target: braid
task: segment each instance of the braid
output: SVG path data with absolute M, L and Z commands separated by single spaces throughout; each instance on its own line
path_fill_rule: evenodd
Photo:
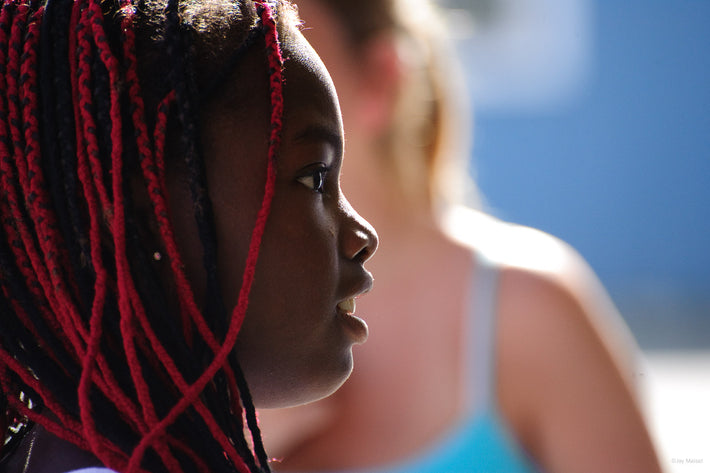
M 157 5 L 141 5 L 141 12 L 128 0 L 111 5 L 89 0 L 4 0 L 0 14 L 0 321 L 0 427 L 8 439 L 0 451 L 6 455 L 34 422 L 54 435 L 94 454 L 105 466 L 125 472 L 248 472 L 270 471 L 251 396 L 233 350 L 247 308 L 261 242 L 274 193 L 276 157 L 280 143 L 283 108 L 281 55 L 274 6 L 264 1 L 242 2 L 244 35 L 232 58 L 199 95 L 193 61 L 195 32 L 182 22 L 178 0 L 165 0 L 160 39 L 145 34 L 154 18 L 144 11 Z M 198 112 L 250 46 L 261 37 L 265 40 L 270 82 L 271 127 L 264 194 L 251 236 L 237 305 L 228 316 L 217 277 L 217 238 L 199 139 Z M 168 212 L 166 181 L 166 140 L 179 129 L 181 153 L 186 168 L 207 278 L 204 309 L 200 310 L 184 270 Z M 170 70 L 157 86 L 141 78 L 145 70 L 136 52 L 144 40 L 165 51 Z M 167 282 L 151 263 L 146 243 L 157 238 L 166 255 L 172 277 Z M 149 220 L 158 230 L 152 233 L 133 196 L 137 176 L 153 208 Z M 183 329 L 176 325 L 170 309 L 171 291 L 176 291 Z M 250 431 L 251 443 L 245 437 L 244 422 Z
M 224 312 L 217 279 L 216 256 L 216 235 L 213 223 L 214 218 L 211 204 L 206 191 L 206 179 L 204 163 L 199 157 L 200 148 L 194 110 L 193 97 L 196 97 L 194 78 L 188 73 L 189 67 L 186 51 L 186 41 L 179 27 L 178 8 L 178 0 L 168 0 L 166 8 L 166 36 L 168 40 L 167 51 L 170 62 L 173 66 L 169 72 L 169 81 L 175 85 L 178 121 L 182 129 L 181 137 L 190 190 L 195 210 L 195 219 L 203 249 L 203 263 L 207 279 L 206 284 L 206 303 L 205 312 L 208 320 L 217 321 Z M 189 339 L 189 323 L 185 317 L 184 328 Z M 223 326 L 218 328 L 224 330 Z
M 40 37 L 40 75 L 51 80 L 43 80 L 39 82 L 42 114 L 41 148 L 45 165 L 45 176 L 56 214 L 60 232 L 67 247 L 67 253 L 77 288 L 77 302 L 84 310 L 90 303 L 91 298 L 90 281 L 90 273 L 82 261 L 89 260 L 88 238 L 83 231 L 76 199 L 68 199 L 63 196 L 77 196 L 77 178 L 75 169 L 76 153 L 74 147 L 74 140 L 67 138 L 74 136 L 73 113 L 71 107 L 71 86 L 68 65 L 62 58 L 68 54 L 67 35 L 60 33 L 68 29 L 69 16 L 64 9 L 56 8 L 57 0 L 45 5 Z

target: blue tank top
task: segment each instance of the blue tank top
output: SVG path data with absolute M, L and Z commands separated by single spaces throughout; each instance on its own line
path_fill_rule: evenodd
M 495 323 L 497 308 L 498 264 L 479 254 L 475 257 L 477 264 L 476 278 L 472 282 L 470 308 L 465 346 L 469 348 L 468 359 L 467 396 L 475 398 L 469 414 L 437 441 L 425 449 L 404 460 L 385 466 L 366 469 L 341 470 L 336 473 L 531 473 L 540 471 L 518 443 L 500 414 L 495 396 Z
M 516 443 L 495 411 L 490 410 L 465 419 L 437 442 L 422 452 L 404 461 L 385 467 L 360 470 L 346 470 L 338 473 L 505 473 L 528 473 L 537 471 Z

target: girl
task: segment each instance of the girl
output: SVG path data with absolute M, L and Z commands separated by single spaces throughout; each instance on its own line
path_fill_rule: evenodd
M 351 345 L 365 341 L 368 327 L 355 314 L 355 298 L 370 288 L 373 279 L 363 266 L 378 246 L 374 230 L 352 210 L 339 188 L 343 144 L 339 109 L 327 71 L 299 32 L 295 15 L 287 3 L 244 0 L 184 1 L 6 0 L 0 13 L 0 151 L 1 174 L 0 279 L 0 411 L 5 441 L 0 454 L 2 472 L 51 473 L 86 467 L 107 467 L 120 472 L 252 472 L 269 470 L 253 408 L 287 406 L 327 396 L 347 378 L 352 367 Z

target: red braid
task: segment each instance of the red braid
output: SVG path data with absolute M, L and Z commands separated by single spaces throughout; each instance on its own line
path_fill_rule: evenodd
M 16 6 L 17 12 L 12 21 L 10 36 L 7 40 L 9 45 L 6 62 L 7 71 L 4 77 L 4 87 L 8 101 L 4 102 L 2 112 L 7 114 L 8 131 L 4 126 L 0 133 L 3 142 L 15 149 L 7 149 L 8 156 L 13 156 L 17 173 L 11 162 L 2 160 L 2 180 L 6 195 L 9 213 L 12 217 L 12 221 L 4 221 L 5 228 L 12 241 L 12 250 L 20 265 L 20 270 L 31 282 L 31 289 L 35 295 L 48 301 L 52 311 L 60 317 L 65 314 L 63 309 L 56 300 L 49 274 L 36 247 L 29 225 L 22 213 L 21 195 L 13 183 L 14 179 L 19 182 L 24 195 L 29 196 L 30 194 L 26 163 L 24 153 L 24 141 L 19 126 L 22 121 L 19 115 L 19 95 L 18 84 L 20 55 L 19 55 L 23 25 L 29 14 L 29 7 L 25 5 Z M 5 7 L 3 13 L 8 12 L 12 7 Z M 60 326 L 55 324 L 54 329 L 60 331 Z M 78 339 L 71 342 L 78 343 Z
M 2 220 L 2 225 L 10 243 L 10 247 L 22 276 L 27 282 L 33 296 L 39 300 L 43 298 L 42 288 L 32 268 L 32 264 L 27 254 L 22 249 L 24 245 L 23 240 L 17 226 L 23 226 L 25 221 L 17 220 L 19 214 L 20 204 L 16 189 L 12 182 L 14 178 L 14 168 L 11 159 L 1 159 L 0 164 L 0 186 L 3 198 L 0 202 L 0 214 L 4 216 Z M 0 46 L 0 64 L 7 64 L 5 46 L 10 42 L 6 32 L 10 30 L 9 24 L 12 20 L 10 7 L 5 6 L 0 14 Z M 0 123 L 0 155 L 9 157 L 14 155 L 7 146 L 13 142 L 9 135 L 8 124 L 3 119 Z M 24 326 L 39 338 L 38 334 L 17 301 L 9 297 L 13 304 L 13 310 L 20 318 Z M 0 99 L 0 115 L 5 116 L 9 113 L 4 94 Z M 8 90 L 5 74 L 0 74 L 0 90 Z M 56 322 L 53 326 L 55 333 L 59 333 L 61 329 Z M 46 311 L 46 306 L 39 309 Z M 8 296 L 6 288 L 4 288 L 6 296 Z
M 133 320 L 135 310 L 144 329 L 148 328 L 150 341 L 154 347 L 160 346 L 159 357 L 162 361 L 169 356 L 149 326 L 141 301 L 133 284 L 126 253 L 125 214 L 122 197 L 122 176 L 123 172 L 122 153 L 121 119 L 118 94 L 118 65 L 106 42 L 106 36 L 101 23 L 101 9 L 95 2 L 90 2 L 80 25 L 92 32 L 102 60 L 108 69 L 111 89 L 111 111 L 112 135 L 111 171 L 114 200 L 112 209 L 100 175 L 94 172 L 93 181 L 106 215 L 114 214 L 111 221 L 115 257 L 121 337 L 134 385 L 143 413 L 143 418 L 136 418 L 138 431 L 143 435 L 148 427 L 156 424 L 158 420 L 134 345 L 136 336 Z M 104 298 L 98 298 L 99 290 L 103 296 L 105 280 L 97 275 L 94 304 L 90 323 L 91 331 L 89 347 L 82 364 L 83 368 L 78 395 L 84 433 L 91 444 L 91 449 L 107 466 L 118 467 L 125 464 L 125 460 L 111 456 L 95 428 L 89 398 L 89 390 L 101 333 Z M 138 151 L 145 159 L 150 160 L 151 151 L 144 119 L 144 109 L 135 69 L 134 36 L 131 23 L 134 12 L 130 5 L 123 6 L 124 56 L 129 65 L 126 75 L 133 107 L 132 119 L 137 131 Z M 168 440 L 153 446 L 167 467 L 172 471 L 180 471 L 179 463 L 169 451 Z M 80 64 L 84 66 L 79 78 L 80 95 L 90 72 L 84 51 L 77 50 Z M 94 267 L 105 271 L 101 262 L 99 240 L 92 235 L 92 256 Z M 92 158 L 92 153 L 99 153 L 97 144 L 87 139 L 87 150 L 92 168 L 102 172 L 98 161 Z M 87 118 L 84 124 L 85 135 L 95 140 L 91 117 L 80 104 L 82 117 Z M 92 217 L 92 229 L 98 229 L 98 216 L 94 198 Z M 91 186 L 84 166 L 85 188 L 91 192 Z M 179 373 L 171 362 L 169 371 L 172 377 Z M 88 48 L 88 31 L 83 41 L 78 41 L 80 45 Z M 196 456 L 192 450 L 183 446 L 184 451 L 190 456 Z M 87 96 L 91 92 L 87 89 L 82 92 Z
M 106 221 L 112 227 L 116 254 L 125 248 L 125 241 L 120 239 L 126 225 L 122 222 L 112 222 L 110 218 L 114 211 L 104 183 L 96 134 L 96 125 L 89 110 L 93 95 L 87 85 L 91 82 L 90 54 L 93 48 L 89 40 L 94 39 L 109 73 L 111 85 L 111 112 L 112 160 L 121 160 L 122 149 L 121 118 L 118 106 L 117 65 L 112 55 L 106 53 L 105 34 L 101 31 L 96 32 L 96 22 L 103 17 L 99 6 L 93 2 L 76 2 L 72 12 L 72 31 L 76 31 L 76 43 L 78 47 L 74 51 L 75 59 L 72 63 L 72 75 L 79 98 L 75 103 L 75 113 L 77 117 L 77 142 L 86 144 L 77 148 L 78 174 L 84 190 L 90 217 L 90 238 L 92 263 L 96 276 L 87 343 L 87 349 L 82 359 L 82 371 L 78 391 L 78 397 L 84 437 L 88 440 L 92 451 L 107 464 L 113 464 L 125 456 L 115 457 L 114 452 L 115 448 L 106 444 L 106 439 L 102 438 L 95 429 L 89 397 L 90 379 L 94 382 L 115 405 L 128 417 L 139 432 L 145 431 L 146 426 L 143 420 L 137 415 L 136 408 L 119 387 L 98 348 L 102 332 L 102 319 L 108 286 L 108 273 L 102 259 L 101 236 L 102 222 Z M 118 185 L 112 188 L 116 203 L 120 203 L 122 191 L 120 180 L 122 169 L 113 167 L 111 175 L 114 180 L 119 179 Z M 118 285 L 128 276 L 118 269 L 121 260 L 116 257 Z M 100 364 L 102 374 L 109 379 L 97 378 L 94 369 L 95 363 Z M 163 451 L 161 456 L 173 466 L 177 463 Z M 118 308 L 121 314 L 125 313 L 125 306 Z M 107 383 L 112 389 L 106 388 Z M 119 305 L 121 300 L 119 290 Z
M 282 74 L 283 60 L 278 41 L 278 33 L 271 9 L 268 3 L 259 1 L 261 19 L 265 34 L 270 72 L 270 81 L 271 125 L 267 169 L 267 177 L 264 194 L 250 242 L 242 284 L 237 305 L 233 311 L 225 340 L 211 363 L 195 383 L 184 390 L 182 377 L 176 373 L 183 396 L 162 421 L 143 439 L 134 452 L 129 468 L 129 472 L 138 465 L 143 453 L 155 437 L 159 436 L 189 405 L 197 402 L 197 397 L 204 387 L 214 376 L 219 369 L 225 368 L 227 357 L 233 348 L 248 306 L 248 297 L 253 280 L 261 242 L 273 197 L 275 182 L 275 162 L 280 142 L 280 134 L 282 127 L 283 105 Z M 247 467 L 232 448 L 224 449 L 242 471 L 248 472 Z M 166 242 L 173 240 L 168 225 L 161 227 L 161 232 Z M 221 433 L 220 443 L 230 445 L 225 435 Z M 177 251 L 170 257 L 174 264 L 179 261 Z M 199 323 L 200 334 L 209 340 L 209 327 L 203 334 Z M 210 429 L 219 431 L 218 427 L 208 422 Z M 177 268 L 176 275 L 183 272 Z M 186 290 L 191 291 L 186 283 Z
M 240 453 L 200 396 L 220 372 L 225 376 L 233 410 L 240 421 L 243 413 L 236 373 L 228 361 L 245 317 L 261 243 L 273 199 L 283 111 L 282 60 L 273 8 L 265 1 L 255 0 L 268 55 L 271 117 L 266 179 L 263 197 L 252 232 L 237 304 L 231 313 L 225 337 L 215 335 L 199 309 L 184 269 L 168 215 L 164 159 L 169 110 L 176 99 L 176 91 L 169 91 L 156 107 L 154 131 L 149 132 L 136 58 L 135 8 L 126 0 L 120 6 L 120 61 L 110 46 L 104 28 L 104 13 L 98 0 L 75 0 L 69 13 L 67 48 L 75 125 L 77 194 L 67 198 L 80 198 L 88 229 L 90 269 L 93 273 L 92 297 L 82 305 L 79 287 L 71 277 L 70 260 L 48 190 L 39 144 L 40 122 L 38 50 L 44 7 L 7 0 L 0 14 L 0 62 L 7 67 L 0 75 L 0 116 L 8 118 L 0 121 L 0 209 L 5 243 L 35 305 L 31 316 L 0 274 L 2 293 L 19 321 L 70 379 L 79 378 L 77 391 L 78 417 L 33 371 L 0 342 L 0 384 L 10 406 L 26 418 L 42 425 L 51 433 L 95 454 L 106 466 L 126 472 L 144 472 L 142 465 L 147 450 L 151 448 L 168 471 L 184 471 L 175 451 L 192 462 L 198 471 L 207 473 L 212 467 L 197 453 L 198 449 L 166 430 L 191 408 L 238 471 L 248 473 L 253 462 Z M 131 273 L 127 235 L 123 123 L 127 117 L 135 137 L 138 160 L 155 216 L 161 240 L 169 258 L 181 310 L 214 355 L 206 369 L 189 382 L 154 329 Z M 120 417 L 137 436 L 138 442 L 132 452 L 110 440 L 96 425 L 95 388 L 115 408 Z M 116 380 L 102 347 L 107 314 L 114 310 L 107 302 L 116 293 L 120 344 L 129 369 L 123 386 Z M 167 413 L 159 417 L 139 353 L 170 377 L 179 396 Z M 108 81 L 108 125 L 102 124 L 94 114 L 97 74 Z M 53 415 L 52 419 L 35 410 L 18 395 L 26 389 L 35 394 Z M 103 159 L 98 129 L 110 126 L 110 170 Z M 75 375 L 58 361 L 67 356 L 56 350 L 64 350 L 81 368 Z M 36 323 L 45 323 L 56 340 L 42 340 Z M 121 113 L 122 90 L 130 104 L 129 114 Z M 262 468 L 269 470 L 264 458 L 259 458 Z M 106 229 L 112 238 L 107 244 Z

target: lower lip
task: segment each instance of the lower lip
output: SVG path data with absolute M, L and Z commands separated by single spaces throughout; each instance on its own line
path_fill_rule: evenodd
M 364 320 L 354 315 L 342 312 L 338 312 L 338 315 L 345 325 L 347 333 L 355 344 L 362 344 L 368 339 L 368 326 Z

